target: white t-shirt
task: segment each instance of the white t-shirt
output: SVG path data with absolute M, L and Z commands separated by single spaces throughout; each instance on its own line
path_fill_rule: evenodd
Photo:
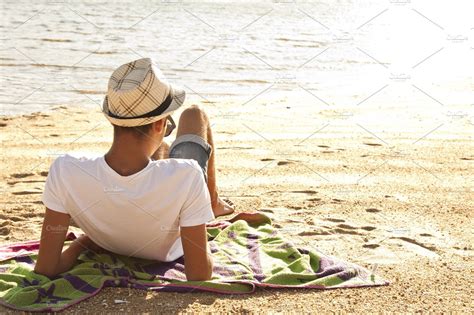
M 122 176 L 113 170 L 106 162 L 104 156 L 96 157 L 78 157 L 70 155 L 65 155 L 57 158 L 51 166 L 42 199 L 46 207 L 57 212 L 68 213 L 85 233 L 97 244 L 103 248 L 119 254 L 162 261 L 171 261 L 183 255 L 180 233 L 180 227 L 200 225 L 214 219 L 209 193 L 201 168 L 194 159 L 170 159 L 151 161 L 141 172 L 128 176 Z

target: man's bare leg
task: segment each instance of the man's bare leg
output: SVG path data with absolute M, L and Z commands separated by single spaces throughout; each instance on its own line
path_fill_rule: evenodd
M 180 117 L 178 125 L 177 136 L 188 134 L 194 134 L 200 136 L 208 142 L 212 148 L 212 151 L 208 163 L 207 174 L 208 182 L 207 184 L 210 195 L 213 212 L 216 217 L 233 213 L 234 211 L 234 207 L 232 203 L 224 200 L 218 196 L 216 180 L 215 161 L 215 147 L 213 142 L 212 133 L 208 117 L 204 111 L 200 107 L 193 105 L 183 111 Z M 161 146 L 153 156 L 156 160 L 159 157 L 164 158 L 168 158 L 168 147 L 161 148 Z
M 168 157 L 169 155 L 169 145 L 165 142 L 163 141 L 159 148 L 157 150 L 152 156 L 152 159 L 156 160 L 169 158 Z

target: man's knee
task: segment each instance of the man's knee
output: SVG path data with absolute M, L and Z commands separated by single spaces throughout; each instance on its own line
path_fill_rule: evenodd
M 196 105 L 191 105 L 183 111 L 179 119 L 177 135 L 188 134 L 194 134 L 198 135 L 206 140 L 208 136 L 209 130 L 209 122 L 208 118 L 206 114 L 202 108 Z
M 194 120 L 196 119 L 200 120 L 204 122 L 208 122 L 208 117 L 206 113 L 202 107 L 198 105 L 191 105 L 182 112 L 181 117 L 182 118 L 188 118 L 188 117 Z

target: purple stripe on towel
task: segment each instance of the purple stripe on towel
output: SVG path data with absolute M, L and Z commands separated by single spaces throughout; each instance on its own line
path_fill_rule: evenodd
M 265 277 L 265 276 L 262 271 L 262 268 L 260 259 L 259 250 L 258 235 L 250 233 L 248 233 L 247 236 L 248 241 L 247 248 L 249 251 L 248 255 L 249 259 L 250 267 L 254 273 L 254 277 L 257 281 L 261 282 Z
M 35 261 L 29 256 L 21 256 L 13 258 L 18 262 L 27 263 L 27 264 L 34 265 L 35 263 Z
M 355 276 L 357 275 L 357 270 L 348 266 L 344 264 L 337 264 L 326 267 L 323 271 L 316 273 L 316 277 L 320 278 L 328 276 L 335 275 L 345 281 L 351 279 Z
M 77 290 L 85 293 L 89 293 L 90 294 L 95 292 L 98 288 L 96 288 L 90 285 L 90 284 L 78 277 L 70 274 L 66 274 L 62 277 L 66 280 Z

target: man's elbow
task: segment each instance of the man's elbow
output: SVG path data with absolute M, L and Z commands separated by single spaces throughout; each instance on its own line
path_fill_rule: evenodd
M 186 277 L 188 281 L 206 281 L 211 279 L 212 278 L 212 274 L 213 266 L 212 259 L 209 257 L 208 259 L 207 268 L 200 268 L 200 269 L 193 272 L 186 272 Z

